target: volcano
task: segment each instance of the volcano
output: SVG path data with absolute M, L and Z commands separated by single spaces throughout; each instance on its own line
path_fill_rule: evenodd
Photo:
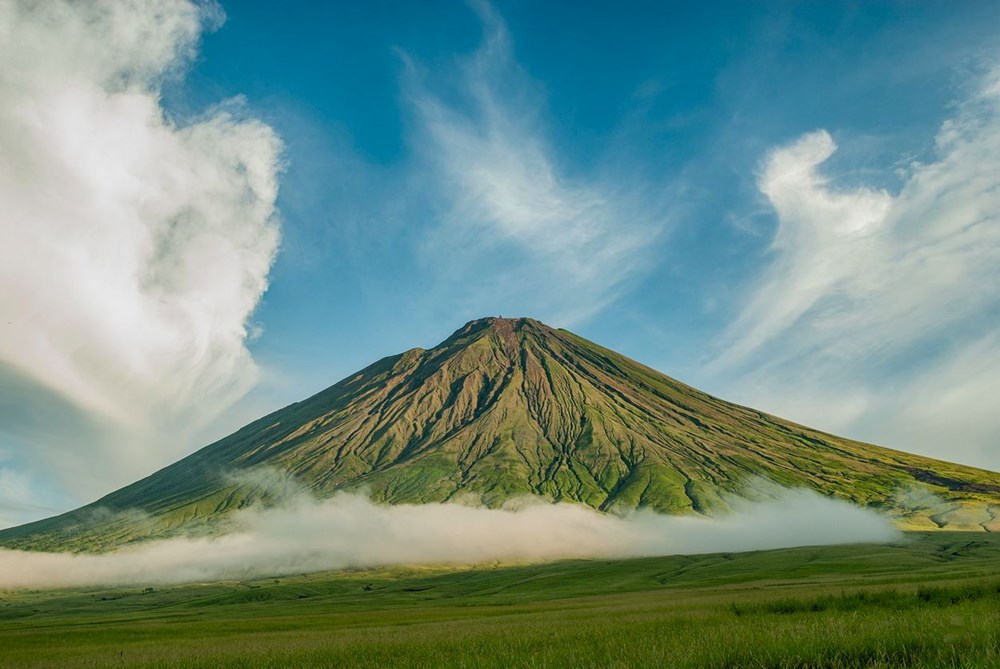
M 750 482 L 765 479 L 781 486 L 806 488 L 887 512 L 907 529 L 1000 530 L 1000 475 L 837 437 L 713 397 L 573 334 L 530 319 L 487 318 L 471 321 L 433 349 L 414 349 L 381 360 L 305 400 L 279 410 L 157 472 L 75 511 L 0 532 L 0 545 L 37 550 L 106 550 L 131 542 L 185 532 L 209 531 L 236 509 L 279 502 L 283 481 L 323 499 L 341 491 L 365 491 L 374 501 L 393 504 L 457 501 L 497 507 L 525 495 L 581 504 L 609 512 L 645 507 L 668 514 L 723 514 L 735 498 L 747 495 Z

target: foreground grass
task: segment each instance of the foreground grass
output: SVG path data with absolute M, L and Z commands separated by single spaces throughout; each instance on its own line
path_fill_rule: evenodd
M 1000 539 L 984 534 L 940 533 L 914 536 L 897 546 L 849 546 L 603 562 L 578 561 L 526 566 L 498 566 L 469 569 L 388 569 L 173 587 L 0 593 L 0 667 L 122 666 L 175 667 L 430 667 L 1000 667 Z

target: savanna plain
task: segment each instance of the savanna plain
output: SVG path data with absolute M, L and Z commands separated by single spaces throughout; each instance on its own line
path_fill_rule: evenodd
M 810 547 L 741 553 L 599 561 L 567 561 L 528 565 L 489 564 L 463 568 L 415 567 L 355 570 L 203 584 L 48 590 L 0 591 L 0 664 L 4 667 L 436 667 L 1000 667 L 1000 538 L 991 533 L 909 533 L 893 544 Z

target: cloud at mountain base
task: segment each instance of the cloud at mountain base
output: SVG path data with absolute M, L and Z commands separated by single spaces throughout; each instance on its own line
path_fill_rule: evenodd
M 601 513 L 579 505 L 524 499 L 502 510 L 456 504 L 378 505 L 359 494 L 341 494 L 321 502 L 299 494 L 278 508 L 240 511 L 234 519 L 239 531 L 213 538 L 182 537 L 145 543 L 104 554 L 69 554 L 0 550 L 0 587 L 13 588 L 194 582 L 402 564 L 476 564 L 497 561 L 529 562 L 575 558 L 611 559 L 662 555 L 744 551 L 794 546 L 893 541 L 901 536 L 889 520 L 877 513 L 806 490 L 780 490 L 769 488 L 763 501 L 736 503 L 732 513 L 723 517 L 669 516 L 642 510 L 622 516 Z

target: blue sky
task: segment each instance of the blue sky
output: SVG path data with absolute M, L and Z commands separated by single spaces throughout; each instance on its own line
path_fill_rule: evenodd
M 564 327 L 710 392 L 833 432 L 905 450 L 1000 470 L 1000 422 L 994 410 L 1000 379 L 1000 7 L 992 3 L 651 3 L 494 2 L 224 3 L 222 7 L 165 1 L 146 6 L 101 2 L 36 9 L 6 2 L 0 15 L 19 30 L 0 37 L 12 103 L 0 121 L 0 193 L 17 204 L 0 221 L 0 244 L 8 249 L 3 301 L 12 334 L 0 351 L 0 526 L 82 503 L 150 472 L 268 411 L 311 394 L 384 355 L 435 344 L 472 317 L 525 315 Z

